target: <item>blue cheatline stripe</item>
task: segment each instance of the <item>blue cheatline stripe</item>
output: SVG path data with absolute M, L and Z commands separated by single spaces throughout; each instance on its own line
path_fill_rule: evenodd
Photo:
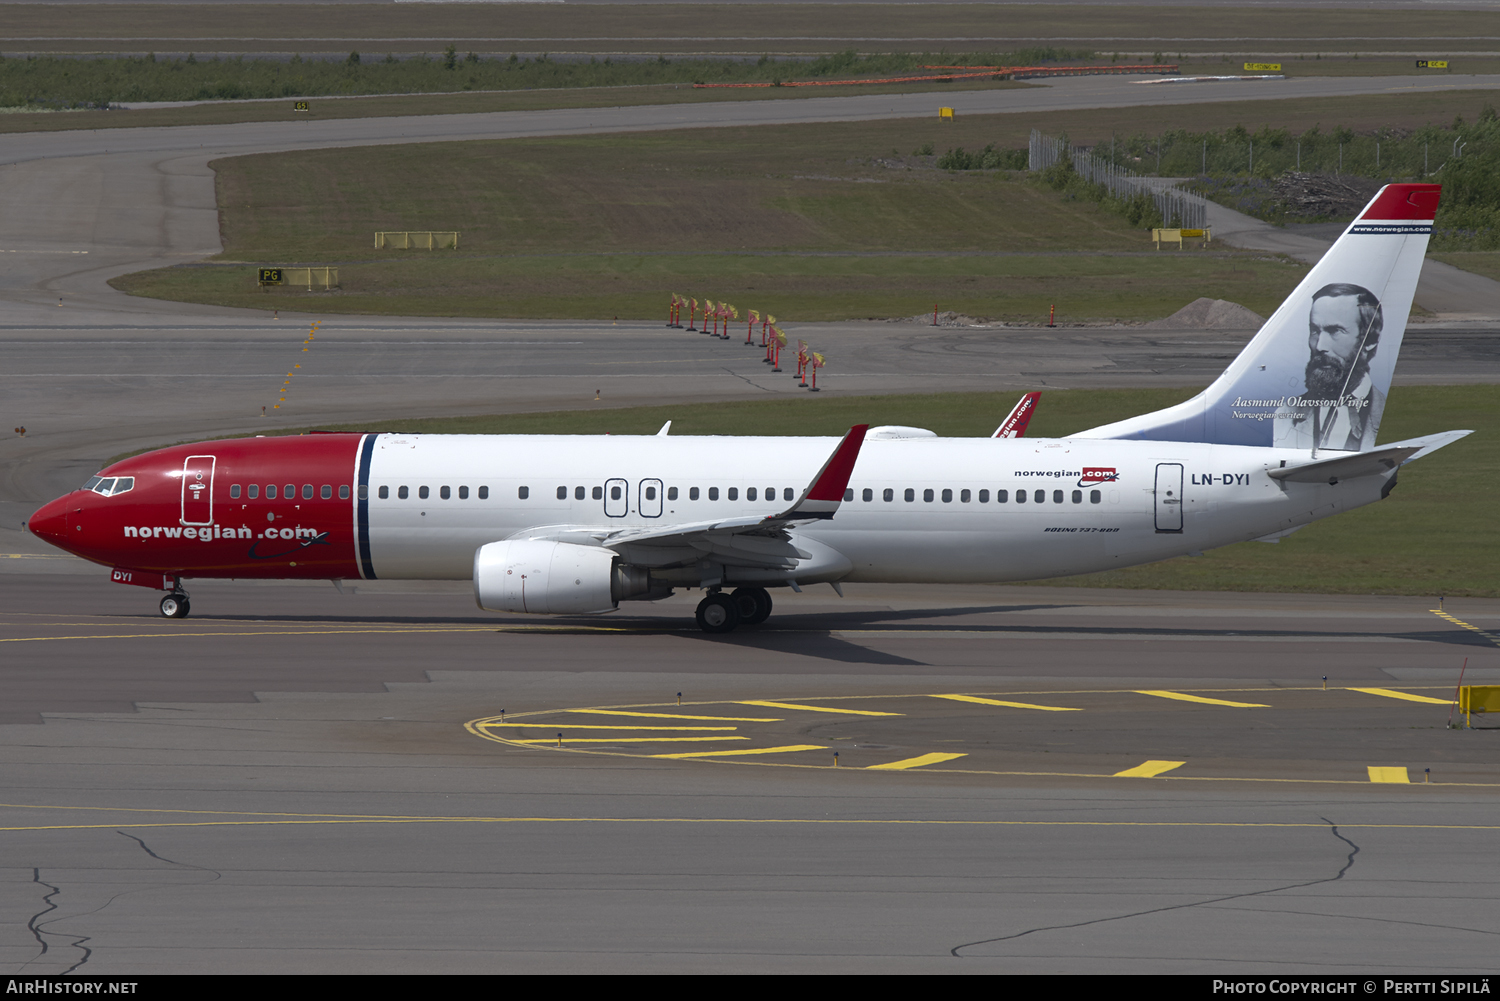
M 357 494 L 357 531 L 361 574 L 364 579 L 376 579 L 371 556 L 369 521 L 369 479 L 372 456 L 377 436 L 373 434 L 365 434 L 361 440 Z

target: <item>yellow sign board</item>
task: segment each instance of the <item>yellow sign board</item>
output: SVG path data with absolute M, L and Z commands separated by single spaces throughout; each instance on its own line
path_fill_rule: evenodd
M 283 284 L 283 270 L 280 268 L 260 268 L 258 281 L 261 286 L 272 285 L 279 285 Z
M 1278 63 L 1244 63 L 1244 70 L 1251 72 L 1280 72 L 1282 69 L 1282 64 Z
M 939 112 L 940 119 L 944 119 L 953 120 L 955 117 L 953 108 L 949 107 L 940 107 Z
M 307 101 L 304 100 L 294 101 L 294 106 L 293 108 L 294 112 L 308 112 L 310 109 Z
M 1500 686 L 1466 686 L 1460 688 L 1459 708 L 1463 711 L 1474 713 L 1500 712 Z
M 1450 66 L 1448 60 L 1416 60 L 1416 68 L 1446 69 Z

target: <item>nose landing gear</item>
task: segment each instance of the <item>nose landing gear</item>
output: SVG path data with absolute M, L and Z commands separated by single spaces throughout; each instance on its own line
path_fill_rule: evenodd
M 190 602 L 187 593 L 179 588 L 162 598 L 159 606 L 161 615 L 167 618 L 186 618 L 190 611 Z

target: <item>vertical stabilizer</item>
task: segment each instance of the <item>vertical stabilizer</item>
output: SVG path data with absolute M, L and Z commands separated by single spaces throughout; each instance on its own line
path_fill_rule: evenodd
M 1182 441 L 1295 448 L 1361 451 L 1373 448 L 1439 200 L 1439 184 L 1393 184 L 1383 187 L 1215 383 L 1190 400 L 1170 408 L 1081 432 L 1078 437 Z

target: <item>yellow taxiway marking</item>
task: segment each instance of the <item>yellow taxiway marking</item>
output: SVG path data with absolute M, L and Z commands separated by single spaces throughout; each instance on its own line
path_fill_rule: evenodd
M 992 699 L 975 696 L 952 694 L 937 694 L 929 697 L 964 702 L 1005 707 L 1049 711 L 1082 711 L 1082 710 L 1070 707 L 1059 707 Z
M 963 757 L 968 755 L 961 753 L 929 753 L 915 757 L 871 766 L 865 770 L 905 770 L 948 761 Z
M 573 744 L 609 744 L 634 743 L 691 742 L 746 740 L 751 739 L 743 736 L 700 737 L 620 737 L 598 738 L 572 738 L 565 735 L 562 739 L 562 746 Z M 518 744 L 556 744 L 558 737 L 546 738 L 507 738 L 508 742 Z
M 1140 765 L 1115 773 L 1113 777 L 1153 777 L 1178 768 L 1187 763 L 1182 761 L 1154 760 L 1147 760 Z
M 1430 704 L 1447 705 L 1451 704 L 1452 700 L 1435 698 L 1382 688 L 1350 688 L 1349 691 L 1360 692 L 1373 695 L 1402 700 Z
M 804 818 L 555 816 L 357 815 L 273 812 L 190 810 L 24 804 L 0 804 L 3 809 L 39 811 L 87 811 L 98 814 L 145 814 L 164 818 L 153 822 L 0 826 L 0 832 L 135 828 L 241 826 L 259 825 L 376 824 L 446 823 L 451 824 L 547 823 L 560 824 L 687 824 L 909 826 L 1156 828 L 1235 828 L 1328 829 L 1328 823 L 1300 822 L 1202 821 L 1030 820 L 887 818 Z M 1500 825 L 1340 823 L 1339 829 L 1466 831 L 1500 831 Z M 186 817 L 220 817 L 237 819 L 194 821 Z M 794 749 L 826 749 L 821 747 L 799 746 Z
M 737 704 L 766 707 L 770 708 L 840 714 L 867 716 L 900 716 L 905 714 L 851 709 L 842 709 L 780 702 L 751 700 L 740 700 Z
M 764 748 L 736 750 L 692 752 L 650 755 L 654 758 L 675 759 L 709 757 L 720 757 L 767 754 L 813 750 L 827 750 L 823 745 L 811 745 L 801 744 Z M 734 739 L 748 739 L 746 738 L 730 738 Z
M 575 714 L 603 715 L 633 717 L 693 720 L 718 720 L 734 722 L 779 722 L 780 718 L 761 718 L 706 716 L 681 714 L 638 712 L 629 711 L 598 709 L 570 709 L 563 712 Z
M 1500 636 L 1463 621 L 1440 609 L 1430 609 L 1429 611 L 1443 619 L 1464 628 L 1479 634 L 1500 647 Z
M 730 726 L 715 727 L 711 726 L 651 726 L 647 725 L 629 726 L 569 723 L 565 725 L 556 723 L 530 723 L 488 722 L 479 724 L 488 728 L 509 727 L 555 730 L 561 725 L 565 731 L 572 730 L 602 730 L 617 731 L 621 730 L 640 731 L 735 731 L 738 727 Z
M 1386 767 L 1368 766 L 1369 781 L 1373 783 L 1410 783 L 1407 767 Z
M 1211 698 L 1163 690 L 1137 690 L 1135 694 L 1140 694 L 1169 699 L 1196 703 L 1241 708 L 1268 708 L 1268 705 L 1238 702 Z

